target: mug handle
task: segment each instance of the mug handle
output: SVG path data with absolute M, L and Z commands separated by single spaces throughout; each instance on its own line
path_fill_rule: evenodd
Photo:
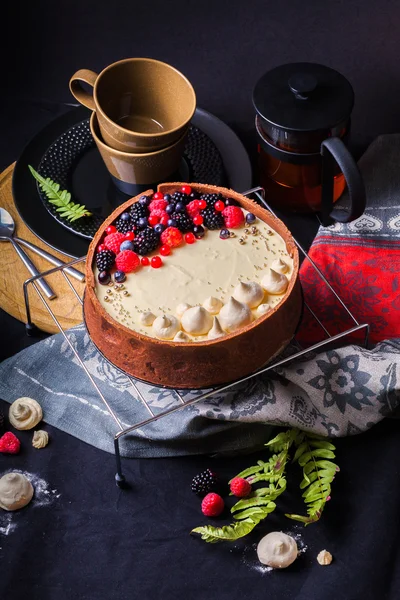
M 321 145 L 322 169 L 321 222 L 326 227 L 335 221 L 346 223 L 353 221 L 362 215 L 366 206 L 366 195 L 365 188 L 361 174 L 355 161 L 350 152 L 340 138 L 336 137 L 332 137 L 323 141 Z M 349 212 L 333 207 L 334 178 L 335 162 L 337 163 L 345 178 L 348 190 L 350 202 L 350 210 Z
M 78 102 L 82 104 L 88 108 L 93 111 L 95 110 L 95 103 L 92 94 L 85 90 L 82 86 L 81 82 L 84 82 L 93 87 L 94 87 L 98 74 L 90 70 L 86 69 L 81 69 L 76 72 L 71 78 L 69 84 L 70 90 L 71 92 Z

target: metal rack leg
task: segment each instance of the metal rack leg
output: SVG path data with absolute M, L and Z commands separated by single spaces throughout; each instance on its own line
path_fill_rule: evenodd
M 114 438 L 114 443 L 116 463 L 116 470 L 115 479 L 117 486 L 122 488 L 126 487 L 126 482 L 125 477 L 122 472 L 121 458 L 120 453 L 119 442 L 119 438 Z

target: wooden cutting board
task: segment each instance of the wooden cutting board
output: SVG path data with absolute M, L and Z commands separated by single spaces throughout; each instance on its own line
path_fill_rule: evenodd
M 26 315 L 23 291 L 23 284 L 31 275 L 16 253 L 10 242 L 0 242 L 1 259 L 0 264 L 0 308 L 17 319 L 26 323 Z M 45 300 L 51 308 L 64 330 L 72 327 L 82 322 L 82 308 L 62 274 L 57 272 L 45 278 L 58 296 L 54 300 Z M 66 263 L 72 259 L 54 250 L 39 239 L 26 227 L 16 210 L 12 195 L 12 179 L 14 163 L 0 174 L 0 207 L 5 208 L 12 216 L 16 225 L 15 230 L 18 237 L 25 239 L 44 249 Z M 45 305 L 32 285 L 29 284 L 29 295 L 32 322 L 41 330 L 50 333 L 59 333 L 58 329 Z M 55 267 L 50 263 L 25 247 L 24 249 L 39 271 L 43 272 Z M 82 297 L 85 284 L 80 282 L 74 278 L 69 279 L 78 293 Z M 80 263 L 74 267 L 82 271 L 84 270 L 84 263 Z

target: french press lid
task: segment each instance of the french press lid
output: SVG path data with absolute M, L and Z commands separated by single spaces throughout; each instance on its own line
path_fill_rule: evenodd
M 253 103 L 256 110 L 262 119 L 275 126 L 283 129 L 301 132 L 308 132 L 329 129 L 349 118 L 354 104 L 354 92 L 350 83 L 342 74 L 326 66 L 314 63 L 293 63 L 279 66 L 264 74 L 256 83 L 253 93 Z

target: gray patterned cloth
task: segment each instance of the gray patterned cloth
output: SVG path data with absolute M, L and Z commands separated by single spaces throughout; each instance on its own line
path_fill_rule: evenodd
M 310 353 L 281 367 L 186 407 L 138 429 L 121 439 L 121 455 L 132 457 L 155 457 L 205 453 L 210 454 L 250 451 L 262 446 L 269 435 L 272 426 L 293 426 L 330 437 L 351 435 L 363 432 L 384 418 L 395 415 L 400 401 L 400 337 L 374 338 L 378 343 L 371 349 L 350 345 L 314 354 Z M 34 397 L 41 404 L 46 422 L 102 450 L 114 452 L 113 439 L 119 428 L 86 375 L 62 334 L 57 334 L 24 350 L 0 364 L 0 397 L 10 403 L 22 396 Z M 379 245 L 387 246 L 389 238 L 391 244 L 390 264 L 381 278 L 390 283 L 391 294 L 381 294 L 380 304 L 370 302 L 370 306 L 379 306 L 380 318 L 396 307 L 399 300 L 400 254 L 398 239 L 400 208 L 400 136 L 380 136 L 370 147 L 360 162 L 367 190 L 368 205 L 365 214 L 351 224 L 319 229 L 314 248 L 330 239 L 336 248 L 348 236 L 351 240 L 358 231 L 360 247 L 370 244 L 373 235 L 373 255 L 379 254 Z M 81 325 L 68 331 L 69 339 L 124 428 L 145 421 L 150 416 L 140 397 L 142 393 L 155 415 L 175 406 L 181 401 L 168 390 L 136 382 L 139 393 L 132 387 L 130 379 L 114 367 L 100 355 L 88 337 L 85 327 Z M 361 277 L 352 307 L 361 322 L 371 322 L 373 334 L 379 335 L 377 312 L 366 313 L 366 304 L 357 300 L 367 297 L 375 283 Z M 302 269 L 304 291 L 311 290 L 327 318 L 335 314 L 326 297 L 318 298 L 321 287 L 317 288 Z M 335 265 L 328 248 L 322 255 L 331 257 L 323 268 L 333 282 L 336 272 L 343 271 L 348 252 L 343 252 Z M 181 392 L 186 401 L 198 397 L 206 390 Z M 386 228 L 378 226 L 374 208 L 385 218 Z M 335 282 L 343 292 L 344 278 Z M 293 345 L 286 353 L 297 352 Z
M 277 369 L 272 375 L 259 376 L 233 388 L 230 392 L 217 393 L 209 399 L 184 408 L 143 427 L 124 437 L 121 447 L 123 455 L 133 457 L 150 457 L 205 453 L 230 453 L 254 449 L 266 442 L 271 425 L 288 425 L 330 436 L 343 436 L 360 433 L 394 412 L 400 401 L 400 339 L 380 343 L 372 350 L 351 346 L 307 356 L 304 361 Z M 0 397 L 10 403 L 21 396 L 31 396 L 41 404 L 46 422 L 106 451 L 113 452 L 113 437 L 118 428 L 61 333 L 20 352 L 0 365 Z M 82 324 L 68 331 L 69 338 L 105 397 L 125 427 L 145 420 L 149 415 L 129 379 L 101 356 L 92 343 Z M 154 413 L 161 412 L 180 401 L 168 390 L 137 382 L 137 386 Z M 188 401 L 202 391 L 181 392 Z

